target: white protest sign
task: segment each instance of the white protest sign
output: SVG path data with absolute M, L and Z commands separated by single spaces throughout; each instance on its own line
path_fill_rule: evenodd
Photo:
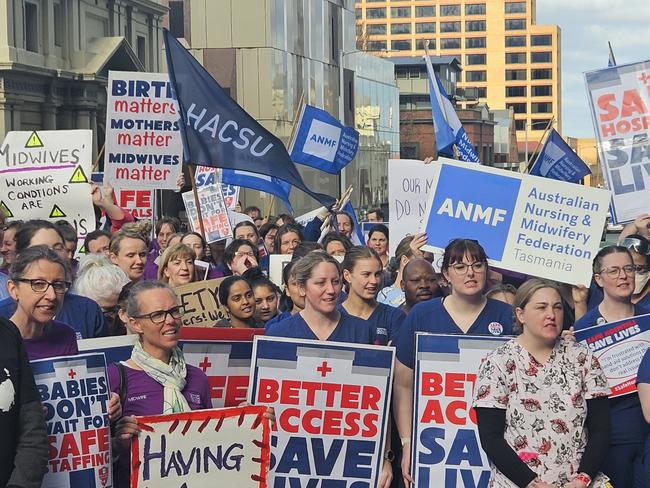
M 286 265 L 291 261 L 293 256 L 288 254 L 271 254 L 269 260 L 269 279 L 279 287 L 282 288 L 284 284 L 282 279 L 283 271 Z
M 149 73 L 109 71 L 105 151 L 105 173 L 111 184 L 122 189 L 176 189 L 176 181 L 182 170 L 182 161 L 183 147 L 178 121 L 179 113 L 167 73 Z
M 216 185 L 209 185 L 197 190 L 198 199 L 201 209 L 201 214 L 206 241 L 210 243 L 224 239 L 232 235 L 232 230 L 228 214 L 220 187 Z M 194 232 L 201 232 L 198 214 L 194 197 L 194 191 L 183 193 L 183 199 L 187 213 L 188 219 Z
M 484 166 L 441 158 L 434 166 L 434 177 L 425 219 L 420 230 L 427 233 L 428 243 L 424 250 L 440 251 L 454 238 L 466 238 L 478 240 L 485 250 L 491 266 L 572 284 L 590 285 L 592 260 L 598 251 L 610 199 L 610 191 L 540 177 L 520 174 Z
M 154 201 L 153 194 L 154 190 L 120 189 L 114 189 L 117 205 L 122 208 L 129 210 L 132 215 L 139 220 L 152 219 L 154 212 Z
M 74 226 L 77 231 L 78 240 L 82 243 L 87 233 L 95 230 L 95 218 L 91 195 L 90 179 L 92 163 L 92 130 L 66 130 L 64 131 L 13 131 L 8 133 L 0 150 L 0 210 L 11 220 L 47 219 L 53 222 L 64 219 Z

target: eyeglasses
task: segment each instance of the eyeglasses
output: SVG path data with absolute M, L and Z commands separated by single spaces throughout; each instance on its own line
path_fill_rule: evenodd
M 240 258 L 243 257 L 254 257 L 254 252 L 250 251 L 250 252 L 237 251 L 236 253 L 235 251 L 235 256 Z
M 180 306 L 176 306 L 166 310 L 160 310 L 152 312 L 148 314 L 133 316 L 131 317 L 137 319 L 146 318 L 150 319 L 154 324 L 159 324 L 164 322 L 168 314 L 174 319 L 180 319 L 184 314 L 184 307 Z
M 58 281 L 50 282 L 46 280 L 40 279 L 30 279 L 20 278 L 12 280 L 18 282 L 29 283 L 33 291 L 39 293 L 45 293 L 50 286 L 51 286 L 55 293 L 61 295 L 65 294 L 69 289 L 72 283 L 64 281 Z
M 483 261 L 479 261 L 471 264 L 462 263 L 458 263 L 451 265 L 455 272 L 460 275 L 466 275 L 470 267 L 471 267 L 474 273 L 481 273 L 486 271 L 487 267 L 487 263 Z
M 650 269 L 648 266 L 642 265 L 634 265 L 634 266 L 636 273 L 643 274 L 647 273 Z
M 117 313 L 118 312 L 120 307 L 117 305 L 110 307 L 105 307 L 107 308 L 102 307 L 102 313 L 105 317 L 114 318 Z
M 62 243 L 57 243 L 52 246 L 50 248 L 56 252 L 67 251 L 64 244 Z
M 647 241 L 632 237 L 626 238 L 621 241 L 620 245 L 627 248 L 632 250 L 642 255 L 646 255 L 650 254 L 650 243 Z
M 295 240 L 287 241 L 281 241 L 281 245 L 285 246 L 286 245 L 299 246 L 301 243 L 301 241 L 296 239 Z
M 628 276 L 634 275 L 636 268 L 634 265 L 626 265 L 622 267 L 612 267 L 603 269 L 597 274 L 604 274 L 611 278 L 615 278 L 619 276 L 622 270 Z

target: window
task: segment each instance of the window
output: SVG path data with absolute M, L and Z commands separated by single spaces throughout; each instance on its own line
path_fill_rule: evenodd
M 552 103 L 550 102 L 535 102 L 531 104 L 531 112 L 534 113 L 552 113 Z
M 532 69 L 531 72 L 531 79 L 533 80 L 548 79 L 552 79 L 552 70 L 550 69 Z
M 465 48 L 468 49 L 485 48 L 486 46 L 486 38 L 484 37 L 471 37 L 465 39 Z
M 387 28 L 386 24 L 367 24 L 366 28 L 367 30 L 367 34 L 370 35 L 385 35 L 387 32 Z
M 525 30 L 526 28 L 526 20 L 524 19 L 506 19 L 505 22 L 505 30 Z
M 519 114 L 526 113 L 527 108 L 527 104 L 525 103 L 506 103 L 506 107 L 507 109 L 512 108 L 515 114 Z
M 33 52 L 39 52 L 39 41 L 38 34 L 39 30 L 38 13 L 38 7 L 35 3 L 25 2 L 24 6 L 25 24 L 25 50 Z
M 541 130 L 539 131 L 545 130 L 547 126 L 549 126 L 551 119 L 545 118 L 547 119 L 533 119 L 531 120 L 531 124 L 530 126 L 531 130 Z
M 465 6 L 465 15 L 485 15 L 486 11 L 486 5 L 484 4 L 468 4 L 466 5 Z
M 461 12 L 460 5 L 441 5 L 440 8 L 440 15 L 441 17 L 446 16 L 460 16 Z
M 63 30 L 64 26 L 62 16 L 61 3 L 54 3 L 53 6 L 54 35 L 54 45 L 59 47 L 63 46 Z
M 532 52 L 531 55 L 531 62 L 534 63 L 548 63 L 552 61 L 552 53 L 550 52 Z
M 552 96 L 552 86 L 548 85 L 541 85 L 539 86 L 533 86 L 531 87 L 532 91 L 532 96 L 535 97 Z
M 443 49 L 460 49 L 461 45 L 460 38 L 443 38 L 441 39 L 440 40 L 440 48 Z
M 506 93 L 506 97 L 525 97 L 526 95 L 527 89 L 526 91 L 526 86 L 508 86 L 510 87 L 506 87 L 505 91 Z
M 518 131 L 524 131 L 525 129 L 526 120 L 522 119 L 518 120 L 515 120 L 515 129 Z
M 434 22 L 427 22 L 425 23 L 416 23 L 416 33 L 420 34 L 421 33 L 435 33 L 436 31 L 436 23 Z
M 366 18 L 369 19 L 381 19 L 386 18 L 386 8 L 367 8 L 366 11 Z
M 137 36 L 137 43 L 136 41 L 137 49 L 137 56 L 138 58 L 145 67 L 147 66 L 146 59 L 146 41 L 145 37 L 141 36 Z
M 486 71 L 466 71 L 466 82 L 484 82 L 487 80 L 487 76 Z
M 411 8 L 409 7 L 392 7 L 391 10 L 391 17 L 394 18 L 410 18 L 411 16 Z
M 486 63 L 486 54 L 470 54 L 466 55 L 466 65 L 485 65 Z
M 415 66 L 417 67 L 409 67 L 408 70 L 408 78 L 411 79 L 415 79 L 426 78 L 427 74 L 426 69 L 425 67 L 422 71 L 419 67 Z
M 391 42 L 391 49 L 393 50 L 406 51 L 410 51 L 412 47 L 411 48 L 412 45 L 410 40 L 396 40 Z
M 367 47 L 368 51 L 386 51 L 387 47 L 387 45 L 386 41 L 370 41 L 367 43 Z
M 402 23 L 398 24 L 392 24 L 391 27 L 391 34 L 409 34 L 411 31 L 411 24 L 409 23 Z
M 465 26 L 465 30 L 468 32 L 482 32 L 486 31 L 486 21 L 482 20 L 480 21 L 466 21 Z
M 361 8 L 357 8 L 356 7 L 355 12 L 356 19 L 362 19 L 363 15 L 362 11 L 363 12 Z
M 416 6 L 415 9 L 415 16 L 418 17 L 435 17 L 435 6 Z
M 480 87 L 478 88 L 477 89 L 477 94 L 478 98 L 486 98 L 487 96 L 487 87 Z
M 408 70 L 406 67 L 400 66 L 396 66 L 395 71 L 395 75 L 397 79 L 408 79 Z
M 525 64 L 526 62 L 526 53 L 506 53 L 506 64 Z
M 419 50 L 424 50 L 427 39 L 416 39 L 416 49 Z M 429 43 L 428 49 L 436 49 L 436 40 L 434 39 L 428 39 Z
M 506 36 L 505 39 L 505 47 L 521 47 L 526 46 L 526 36 Z
M 524 2 L 509 2 L 505 4 L 505 12 L 506 14 L 513 13 L 525 13 L 526 11 L 526 3 Z
M 552 44 L 552 36 L 550 35 L 532 35 L 531 38 L 531 45 L 534 46 L 551 46 Z
M 507 69 L 506 72 L 506 80 L 526 80 L 526 71 L 525 69 L 521 70 L 513 70 Z
M 440 33 L 456 32 L 460 32 L 461 30 L 461 22 L 440 22 Z

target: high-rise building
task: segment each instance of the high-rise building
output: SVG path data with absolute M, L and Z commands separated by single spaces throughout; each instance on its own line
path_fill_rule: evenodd
M 457 82 L 462 99 L 462 90 L 476 87 L 480 103 L 486 103 L 492 109 L 513 109 L 520 153 L 524 155 L 526 139 L 530 153 L 534 150 L 550 120 L 557 130 L 561 132 L 561 45 L 560 28 L 556 25 L 536 25 L 536 0 L 356 0 L 357 47 L 382 56 L 422 56 L 427 40 L 430 55 L 458 57 L 463 67 L 462 78 Z

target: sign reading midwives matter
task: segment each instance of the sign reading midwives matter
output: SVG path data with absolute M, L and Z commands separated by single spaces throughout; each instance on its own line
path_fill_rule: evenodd
M 221 190 L 218 185 L 209 185 L 197 190 L 197 194 L 201 211 L 201 217 L 205 239 L 209 243 L 215 242 L 230 237 L 232 233 L 231 225 Z M 194 232 L 201 233 L 201 226 L 194 196 L 194 191 L 183 193 L 183 200 L 191 227 Z
M 598 141 L 601 165 L 607 186 L 612 192 L 612 216 L 615 223 L 632 221 L 641 214 L 650 212 L 650 137 L 650 61 L 615 66 L 586 73 L 585 76 L 594 126 Z
M 226 409 L 203 410 L 165 415 L 137 417 L 140 435 L 135 437 L 131 445 L 131 488 L 203 488 L 209 486 L 248 488 L 267 488 L 266 478 L 269 464 L 269 447 L 270 427 L 268 419 L 264 418 L 265 407 L 246 406 Z
M 87 233 L 95 230 L 95 218 L 92 201 L 90 183 L 92 160 L 92 130 L 62 130 L 58 131 L 12 131 L 7 134 L 0 149 L 0 210 L 11 220 L 47 219 L 53 222 L 64 219 L 74 226 L 77 232 L 78 240 L 82 243 Z
M 582 330 L 575 331 L 576 340 L 585 344 L 591 349 L 598 360 L 607 378 L 611 391 L 610 398 L 635 392 L 637 373 L 642 359 L 650 344 L 650 315 L 642 315 L 620 321 L 598 325 Z
M 394 349 L 387 347 L 265 337 L 255 337 L 250 386 L 251 403 L 274 406 L 277 430 L 272 437 L 271 460 L 268 485 L 277 488 L 309 487 L 376 488 L 382 466 L 391 391 Z
M 569 283 L 589 286 L 592 274 L 591 269 L 593 259 L 598 250 L 610 199 L 610 191 L 539 177 L 519 174 L 504 170 L 441 158 L 434 166 L 434 177 L 427 210 L 428 214 L 420 230 L 427 233 L 428 245 L 423 248 L 435 252 L 443 249 L 455 238 L 477 239 L 485 250 L 491 264 L 499 268 Z
M 104 354 L 88 354 L 68 357 L 61 357 L 32 361 L 31 366 L 34 377 L 46 414 L 47 430 L 49 449 L 48 471 L 43 481 L 43 487 L 72 488 L 108 488 L 112 486 L 111 438 L 109 429 L 108 406 L 110 392 L 107 379 Z
M 489 462 L 480 445 L 475 413 L 471 407 L 476 376 L 481 360 L 489 353 L 509 339 L 480 336 L 441 335 L 417 333 L 416 338 L 416 353 L 413 419 L 411 465 L 416 487 L 487 487 L 491 472 Z
M 182 170 L 182 159 L 183 149 L 178 119 L 179 114 L 169 79 L 167 74 L 109 71 L 106 132 L 105 153 L 105 173 L 112 185 L 121 189 L 176 189 L 176 181 Z

